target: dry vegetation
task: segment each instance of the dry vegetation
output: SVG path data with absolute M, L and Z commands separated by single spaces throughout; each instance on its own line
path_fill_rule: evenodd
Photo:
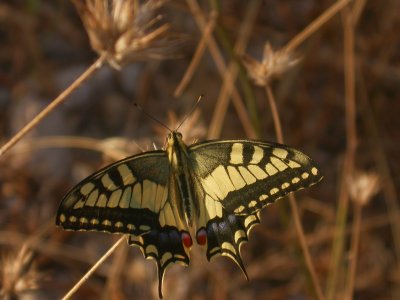
M 325 177 L 320 184 L 263 210 L 261 225 L 255 227 L 242 253 L 251 282 L 246 282 L 238 268 L 226 258 L 218 258 L 207 264 L 203 251 L 194 247 L 190 267 L 173 266 L 165 273 L 164 296 L 171 299 L 400 299 L 400 222 L 398 194 L 400 167 L 399 113 L 400 109 L 400 76 L 399 1 L 327 0 L 321 1 L 225 0 L 117 1 L 112 14 L 100 1 L 17 1 L 0 2 L 0 299 L 57 299 L 63 297 L 96 262 L 114 245 L 111 256 L 101 264 L 76 292 L 72 299 L 149 299 L 157 297 L 156 267 L 152 261 L 145 261 L 138 249 L 118 242 L 119 236 L 90 232 L 65 232 L 53 225 L 58 203 L 69 188 L 100 167 L 127 155 L 162 146 L 166 132 L 132 105 L 135 101 L 155 117 L 173 128 L 191 108 L 201 93 L 205 98 L 181 129 L 188 143 L 209 138 L 254 138 L 283 142 L 307 153 L 317 162 Z

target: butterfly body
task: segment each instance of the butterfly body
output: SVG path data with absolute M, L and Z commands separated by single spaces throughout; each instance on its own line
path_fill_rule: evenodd
M 170 171 L 170 177 L 171 181 L 169 187 L 170 196 L 178 210 L 180 218 L 185 219 L 188 226 L 192 228 L 193 222 L 193 213 L 198 205 L 194 196 L 192 173 L 190 167 L 191 165 L 187 147 L 182 140 L 182 135 L 177 132 L 171 132 L 167 138 L 167 147 L 166 151 L 168 156 Z
M 149 151 L 123 159 L 102 169 L 85 179 L 72 189 L 63 199 L 57 213 L 56 224 L 70 230 L 93 230 L 127 234 L 129 244 L 138 245 L 145 257 L 155 259 L 158 268 L 159 294 L 162 298 L 162 283 L 165 269 L 173 263 L 190 264 L 190 248 L 194 242 L 190 232 L 194 232 L 194 239 L 200 246 L 205 246 L 207 259 L 220 255 L 230 257 L 241 269 L 247 277 L 240 253 L 241 245 L 248 240 L 248 235 L 252 227 L 260 222 L 259 213 L 262 208 L 291 192 L 314 184 L 322 178 L 312 160 L 301 152 L 284 145 L 260 141 L 242 140 L 226 140 L 208 141 L 186 146 L 179 132 L 173 131 L 168 135 L 166 150 Z

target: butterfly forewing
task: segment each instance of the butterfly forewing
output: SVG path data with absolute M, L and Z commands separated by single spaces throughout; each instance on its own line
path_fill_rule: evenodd
M 128 158 L 111 165 L 97 172 L 84 180 L 70 191 L 64 198 L 59 208 L 57 216 L 57 224 L 66 229 L 79 230 L 94 230 L 134 234 L 138 235 L 148 232 L 154 227 L 159 225 L 159 212 L 167 204 L 169 165 L 164 151 L 153 151 Z
M 193 166 L 193 172 L 201 184 L 202 191 L 205 195 L 206 204 L 210 203 L 210 207 L 217 206 L 217 211 L 223 208 L 228 212 L 238 215 L 248 215 L 256 212 L 266 205 L 291 192 L 314 184 L 322 178 L 312 160 L 300 151 L 280 144 L 244 140 L 220 141 L 200 143 L 190 147 Z

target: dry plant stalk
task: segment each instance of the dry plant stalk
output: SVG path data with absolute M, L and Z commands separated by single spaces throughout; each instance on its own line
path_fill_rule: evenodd
M 66 300 L 71 298 L 71 297 L 89 278 L 105 260 L 111 255 L 122 242 L 122 241 L 126 240 L 126 236 L 124 235 L 103 255 L 90 269 L 69 291 L 62 299 L 62 300 Z
M 384 151 L 384 144 L 382 141 L 382 137 L 377 126 L 377 120 L 372 111 L 370 100 L 366 93 L 362 93 L 362 97 L 360 98 L 364 107 L 364 112 L 367 118 L 367 128 L 372 141 L 371 145 L 373 148 L 374 158 L 381 177 L 381 183 L 388 214 L 386 218 L 388 218 L 391 229 L 392 239 L 394 244 L 395 262 L 399 271 L 400 269 L 399 263 L 400 261 L 400 206 L 398 201 L 398 197 L 396 189 L 395 178 L 392 174 L 390 166 L 391 162 L 391 158 L 387 157 Z
M 38 125 L 48 114 L 65 101 L 66 101 L 68 96 L 75 90 L 84 82 L 90 78 L 95 72 L 95 71 L 101 67 L 104 61 L 104 56 L 101 56 L 83 73 L 68 87 L 58 96 L 45 108 L 33 119 L 19 131 L 7 142 L 0 148 L 0 157 L 9 150 L 20 140 L 28 133 Z
M 126 145 L 127 141 L 121 138 L 117 138 L 99 139 L 87 137 L 73 136 L 47 136 L 45 137 L 40 137 L 33 140 L 27 140 L 26 142 L 22 142 L 13 149 L 12 155 L 18 155 L 27 152 L 36 151 L 40 149 L 55 148 L 70 148 L 85 149 L 101 153 L 108 159 L 116 161 L 124 158 L 138 150 L 143 151 L 138 144 L 134 147 L 134 142 L 130 140 L 129 148 L 134 150 L 128 153 L 124 150 L 122 145 Z M 51 220 L 51 226 L 54 226 L 54 220 Z
M 307 268 L 309 272 L 316 295 L 319 300 L 325 299 L 321 289 L 321 286 L 316 273 L 314 265 L 311 258 L 300 217 L 299 210 L 297 205 L 295 196 L 293 194 L 289 194 L 288 196 L 292 212 L 293 219 L 297 235 L 303 254 Z M 274 95 L 271 88 L 269 84 L 266 84 L 265 88 L 266 88 L 267 97 L 271 108 L 271 111 L 277 136 L 277 141 L 280 143 L 284 143 L 281 124 Z
M 102 66 L 105 60 L 114 68 L 119 69 L 124 65 L 138 60 L 161 59 L 166 58 L 171 56 L 171 51 L 178 43 L 181 39 L 176 35 L 168 33 L 169 24 L 165 24 L 160 26 L 156 26 L 161 17 L 155 13 L 163 4 L 164 0 L 149 0 L 144 4 L 140 4 L 139 0 L 128 0 L 124 1 L 114 0 L 73 0 L 88 33 L 91 44 L 93 48 L 99 55 L 98 60 L 90 66 L 87 70 L 56 98 L 30 122 L 5 144 L 0 149 L 0 156 L 7 151 L 36 126 L 53 110 L 66 100 L 68 96 L 84 82 L 93 75 L 96 70 Z
M 235 58 L 232 58 L 223 77 L 223 84 L 221 88 L 210 124 L 208 136 L 209 139 L 214 139 L 219 137 L 222 129 L 223 121 L 225 118 L 227 110 L 235 84 L 236 79 L 239 71 L 239 66 Z M 249 1 L 249 4 L 245 14 L 244 19 L 239 29 L 238 37 L 233 49 L 233 53 L 239 57 L 243 55 L 250 37 L 252 29 L 256 19 L 257 14 L 260 8 L 261 2 L 258 0 Z
M 353 299 L 356 272 L 361 228 L 362 216 L 362 208 L 369 203 L 372 198 L 380 189 L 380 181 L 378 176 L 374 173 L 358 172 L 354 172 L 354 174 L 348 181 L 350 196 L 354 204 L 354 211 L 351 246 L 350 249 L 350 264 L 348 269 L 347 280 L 346 299 L 350 300 Z
M 276 133 L 278 143 L 284 143 L 281 123 L 274 95 L 270 86 L 270 81 L 271 79 L 280 75 L 292 67 L 298 62 L 289 51 L 285 50 L 274 52 L 269 43 L 266 43 L 264 47 L 263 59 L 259 62 L 248 56 L 244 56 L 244 64 L 248 72 L 250 77 L 257 85 L 264 86 L 266 91 L 266 95 L 269 102 L 270 107 Z M 318 278 L 316 274 L 314 265 L 308 248 L 295 197 L 293 194 L 288 194 L 296 231 L 304 257 L 307 268 L 310 274 L 313 285 L 316 295 L 320 300 L 324 298 Z
M 342 175 L 337 209 L 336 226 L 337 233 L 333 242 L 332 251 L 332 256 L 330 264 L 331 271 L 328 278 L 327 295 L 327 299 L 334 299 L 340 289 L 338 285 L 338 280 L 343 276 L 343 261 L 345 242 L 345 231 L 347 226 L 347 222 L 349 195 L 347 180 L 354 172 L 357 143 L 356 109 L 355 68 L 355 61 L 354 42 L 355 34 L 352 11 L 350 7 L 346 7 L 343 11 L 344 53 L 344 64 L 345 112 L 346 142 L 346 149 L 343 164 Z
M 275 78 L 280 76 L 289 69 L 296 65 L 299 62 L 299 58 L 294 58 L 293 54 L 285 49 L 276 51 L 273 50 L 269 42 L 266 42 L 264 46 L 263 56 L 260 62 L 246 54 L 243 57 L 243 63 L 247 71 L 249 76 L 254 82 L 257 85 L 265 87 L 268 101 L 270 106 L 277 138 L 283 143 L 283 137 L 280 119 L 273 93 L 270 87 L 270 81 Z
M 256 136 L 255 132 L 251 125 L 251 121 L 240 94 L 234 84 L 232 92 L 232 100 L 233 104 L 247 137 L 254 139 Z M 221 78 L 224 78 L 227 68 L 225 63 L 224 58 L 218 46 L 216 41 L 211 34 L 206 40 L 209 51 L 214 61 Z M 186 0 L 187 3 L 199 28 L 202 32 L 203 36 L 207 34 L 206 30 L 207 26 L 206 19 L 197 1 L 195 0 Z
M 289 41 L 285 47 L 285 51 L 292 52 L 300 45 L 309 37 L 314 33 L 318 31 L 323 25 L 344 8 L 353 0 L 337 0 L 331 7 L 326 10 L 317 18 L 312 22 L 303 30 L 299 33 L 290 41 Z
M 181 81 L 176 88 L 174 92 L 174 96 L 177 97 L 181 96 L 182 93 L 189 83 L 203 56 L 206 49 L 206 45 L 207 41 L 210 37 L 215 27 L 218 15 L 217 11 L 212 11 L 210 14 L 210 18 L 201 39 L 193 56 L 192 60 L 185 73 Z

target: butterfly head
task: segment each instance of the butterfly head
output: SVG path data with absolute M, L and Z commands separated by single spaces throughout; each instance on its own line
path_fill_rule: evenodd
M 176 152 L 178 147 L 180 149 L 184 149 L 186 148 L 184 143 L 183 142 L 181 133 L 175 130 L 173 131 L 172 131 L 168 134 L 166 142 L 166 150 L 169 154 L 170 157 L 174 152 Z
M 175 130 L 173 131 L 172 131 L 167 135 L 167 139 L 166 144 L 167 144 L 167 148 L 170 148 L 175 147 L 180 144 L 183 143 L 182 138 L 182 134 L 179 132 Z

